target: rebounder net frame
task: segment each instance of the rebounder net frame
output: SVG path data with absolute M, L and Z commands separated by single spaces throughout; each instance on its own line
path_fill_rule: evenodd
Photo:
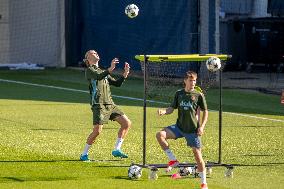
M 165 62 L 175 62 L 179 63 L 188 62 L 204 62 L 211 57 L 218 57 L 221 61 L 225 62 L 232 57 L 231 55 L 221 54 L 185 54 L 181 55 L 136 55 L 135 58 L 140 61 L 143 73 L 144 87 L 143 110 L 143 161 L 142 165 L 140 164 L 135 164 L 142 167 L 149 168 L 154 171 L 158 168 L 163 168 L 167 167 L 167 164 L 146 164 L 146 131 L 147 127 L 146 122 L 147 116 L 146 118 L 147 108 L 147 102 L 149 102 L 147 99 L 147 67 L 149 62 L 156 62 L 160 63 Z M 225 166 L 228 170 L 232 170 L 233 166 L 230 164 L 226 164 L 222 163 L 222 68 L 217 71 L 219 74 L 218 81 L 219 79 L 219 117 L 218 115 L 219 120 L 218 125 L 219 123 L 218 140 L 218 162 L 211 161 L 206 163 L 206 167 Z M 196 164 L 182 163 L 178 167 L 194 166 Z

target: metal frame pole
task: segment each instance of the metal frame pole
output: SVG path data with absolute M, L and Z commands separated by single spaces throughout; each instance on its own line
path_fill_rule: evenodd
M 147 98 L 147 85 L 146 87 L 147 81 L 145 80 L 147 80 L 146 76 L 147 74 L 147 70 L 148 58 L 145 54 L 144 57 L 144 77 L 143 75 L 144 79 L 144 90 L 143 107 L 143 164 L 145 167 L 146 163 L 146 114 Z
M 222 158 L 221 160 L 222 154 L 222 71 L 220 68 L 219 73 L 219 152 L 218 163 L 221 164 L 222 162 Z

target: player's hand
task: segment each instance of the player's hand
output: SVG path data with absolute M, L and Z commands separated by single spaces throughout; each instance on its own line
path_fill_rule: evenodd
M 202 136 L 204 133 L 204 126 L 203 128 L 202 126 L 198 128 L 197 133 L 198 136 Z
M 158 109 L 157 113 L 158 113 L 159 116 L 165 115 L 166 114 L 166 110 L 162 109 Z
M 126 62 L 125 63 L 123 77 L 126 78 L 127 78 L 128 74 L 129 74 L 130 68 L 129 64 Z
M 108 70 L 110 71 L 108 72 L 112 72 L 115 68 L 117 63 L 118 65 L 119 61 L 118 58 L 114 58 L 111 62 L 111 65 Z

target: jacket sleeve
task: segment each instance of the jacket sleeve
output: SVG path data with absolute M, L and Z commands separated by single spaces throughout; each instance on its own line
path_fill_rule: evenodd
M 120 87 L 123 83 L 125 79 L 124 77 L 121 77 L 118 79 L 117 80 L 112 77 L 111 77 L 109 74 L 108 79 L 109 84 L 117 87 Z
M 107 70 L 101 71 L 103 72 L 98 72 L 98 69 L 91 67 L 90 67 L 86 70 L 85 74 L 86 72 L 86 78 L 89 79 L 101 80 L 105 78 L 105 77 L 109 75 L 109 71 Z

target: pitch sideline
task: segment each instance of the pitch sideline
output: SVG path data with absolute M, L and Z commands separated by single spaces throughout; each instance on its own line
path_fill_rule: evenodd
M 49 85 L 38 84 L 30 83 L 19 81 L 12 80 L 0 79 L 0 82 L 14 83 L 19 84 L 32 86 L 49 88 L 54 89 L 63 90 L 68 91 L 86 93 L 90 93 L 87 91 L 76 89 L 61 87 L 60 87 Z M 284 120 L 282 120 L 267 118 L 261 117 L 248 115 L 244 114 L 229 112 L 222 112 L 228 114 L 235 115 L 252 118 L 265 120 L 277 122 L 284 122 Z M 123 96 L 115 95 L 111 95 L 116 98 L 126 99 L 130 100 L 143 101 L 143 99 L 139 98 Z M 168 103 L 160 101 L 148 100 L 146 101 L 149 102 L 161 104 L 168 104 Z M 218 111 L 216 110 L 209 110 L 212 111 Z

